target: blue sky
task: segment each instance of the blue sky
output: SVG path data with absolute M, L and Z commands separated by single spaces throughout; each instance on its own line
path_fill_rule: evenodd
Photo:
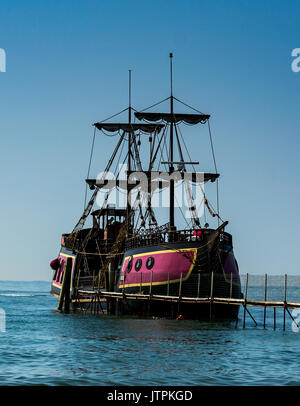
M 174 53 L 174 95 L 211 116 L 211 124 L 220 179 L 221 216 L 229 221 L 228 231 L 233 234 L 234 247 L 241 273 L 300 274 L 298 244 L 300 194 L 299 189 L 299 136 L 300 74 L 291 71 L 291 50 L 300 46 L 299 1 L 195 1 L 191 0 L 137 1 L 75 1 L 1 1 L 0 7 L 0 48 L 5 49 L 7 58 L 6 73 L 0 73 L 1 195 L 1 245 L 0 280 L 50 280 L 51 274 L 49 263 L 58 253 L 61 234 L 72 230 L 83 209 L 86 176 L 94 122 L 102 120 L 127 106 L 128 92 L 128 68 L 133 72 L 133 105 L 139 110 L 169 95 L 169 51 Z M 103 170 L 116 140 L 98 136 L 96 142 L 92 174 Z M 205 170 L 213 168 L 205 153 L 207 146 L 207 133 L 192 134 L 188 140 L 194 160 L 200 160 Z

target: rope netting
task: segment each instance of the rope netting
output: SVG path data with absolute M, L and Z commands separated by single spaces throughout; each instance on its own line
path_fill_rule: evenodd
M 286 295 L 286 301 L 291 302 L 300 302 L 300 275 L 287 275 L 285 278 L 285 275 L 264 275 L 248 274 L 247 299 L 252 300 L 282 301 L 283 301 Z M 245 294 L 246 286 L 246 275 L 240 275 L 242 290 Z

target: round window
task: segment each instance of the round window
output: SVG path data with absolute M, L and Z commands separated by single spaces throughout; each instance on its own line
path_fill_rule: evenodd
M 153 257 L 149 257 L 146 262 L 146 265 L 147 269 L 150 269 L 148 270 L 152 269 L 153 265 L 154 267 L 154 259 Z
M 141 269 L 142 264 L 142 260 L 141 259 L 137 259 L 136 263 L 135 264 L 135 270 L 138 271 Z
M 127 273 L 129 273 L 131 271 L 132 267 L 133 260 L 132 257 L 130 257 L 127 264 Z

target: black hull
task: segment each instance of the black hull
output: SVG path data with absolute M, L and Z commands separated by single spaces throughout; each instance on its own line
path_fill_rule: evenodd
M 116 314 L 131 316 L 174 319 L 199 320 L 233 320 L 238 318 L 239 310 L 240 306 L 234 305 L 215 304 L 203 303 L 193 304 L 177 302 L 160 302 L 154 300 L 132 301 L 128 300 L 128 301 L 120 303 L 116 310 Z

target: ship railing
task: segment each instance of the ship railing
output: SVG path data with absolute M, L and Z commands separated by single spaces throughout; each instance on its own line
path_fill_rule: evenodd
M 195 235 L 195 230 L 188 230 L 179 230 L 167 232 L 162 232 L 152 233 L 136 236 L 132 238 L 126 240 L 125 245 L 126 249 L 130 249 L 152 245 L 159 245 L 164 243 L 171 242 L 192 241 L 203 240 L 204 234 L 200 236 Z
M 215 230 L 209 229 L 201 229 L 201 235 L 194 229 L 183 229 L 183 230 L 156 232 L 139 235 L 132 238 L 126 239 L 125 246 L 126 250 L 154 245 L 159 245 L 165 243 L 174 243 L 188 241 L 203 241 Z M 88 242 L 85 248 L 89 252 L 96 252 L 100 249 L 100 252 L 108 252 L 112 246 L 114 241 L 110 239 L 105 240 L 101 239 L 93 240 Z M 82 238 L 78 238 L 74 241 L 70 241 L 70 245 L 68 238 L 64 238 L 64 246 L 68 249 L 79 252 L 81 251 L 82 243 L 83 242 Z M 220 234 L 220 240 L 231 246 L 232 246 L 232 239 L 231 235 L 223 231 Z
M 66 238 L 63 243 L 62 246 L 63 246 L 68 249 L 78 253 L 80 252 L 84 252 L 88 253 L 89 252 L 93 253 L 98 251 L 102 253 L 109 252 L 113 245 L 114 241 L 111 239 L 105 239 L 107 240 L 101 239 L 92 239 L 87 242 L 83 248 L 83 244 L 84 240 L 82 238 L 78 238 L 74 240 L 69 240 Z
M 174 243 L 188 241 L 205 241 L 210 234 L 215 230 L 211 229 L 203 229 L 199 230 L 191 229 L 183 229 L 185 230 L 180 230 L 164 232 L 155 232 L 147 234 L 136 236 L 132 238 L 126 240 L 125 245 L 126 250 L 131 249 L 153 245 L 160 245 L 168 242 Z M 231 235 L 226 232 L 222 231 L 219 236 L 220 240 L 231 246 L 232 246 L 232 239 Z

